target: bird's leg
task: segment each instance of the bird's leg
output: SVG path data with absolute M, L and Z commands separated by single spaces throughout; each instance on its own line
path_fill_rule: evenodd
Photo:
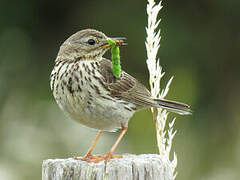
M 127 131 L 127 127 L 122 126 L 122 130 L 118 138 L 110 150 L 105 156 L 106 157 L 104 157 L 107 162 L 110 158 L 122 158 L 122 156 L 113 156 L 113 153 L 123 137 Z
M 109 159 L 114 158 L 122 158 L 122 156 L 121 155 L 117 156 L 113 156 L 113 153 L 123 137 L 127 131 L 127 127 L 123 126 L 122 125 L 122 130 L 118 138 L 110 150 L 105 156 L 94 159 L 91 159 L 87 161 L 90 162 L 98 162 L 104 160 L 108 161 Z
M 96 156 L 92 156 L 92 154 L 91 154 L 96 144 L 103 132 L 104 131 L 99 131 L 98 136 L 97 134 L 96 138 L 93 143 L 88 150 L 84 157 L 80 158 L 75 158 L 75 160 L 86 160 L 91 159 L 94 158 L 92 159 L 98 158 L 98 156 L 94 157 Z

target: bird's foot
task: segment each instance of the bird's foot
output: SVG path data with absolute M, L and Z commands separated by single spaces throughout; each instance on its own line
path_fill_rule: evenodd
M 83 157 L 78 157 L 80 158 L 77 157 L 73 159 L 76 160 L 88 161 L 92 159 L 98 159 L 103 157 L 103 155 L 97 155 L 87 154 Z
M 90 162 L 98 163 L 99 162 L 105 160 L 106 162 L 110 160 L 110 159 L 121 158 L 124 156 L 120 155 L 112 155 L 112 153 L 109 153 L 105 155 L 98 155 L 92 156 L 85 160 L 85 161 Z

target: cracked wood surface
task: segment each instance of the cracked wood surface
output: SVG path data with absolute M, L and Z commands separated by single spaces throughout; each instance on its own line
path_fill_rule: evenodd
M 112 159 L 105 165 L 104 161 L 97 163 L 88 163 L 84 161 L 76 160 L 72 158 L 64 159 L 52 159 L 44 160 L 42 166 L 42 180 L 172 180 L 174 176 L 174 173 L 171 166 L 171 163 L 163 158 L 157 154 L 152 154 L 132 155 L 128 154 L 123 156 L 123 158 L 119 159 Z

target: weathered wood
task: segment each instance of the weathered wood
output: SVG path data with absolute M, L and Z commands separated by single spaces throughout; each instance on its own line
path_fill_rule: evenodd
M 120 159 L 112 159 L 105 165 L 104 161 L 97 163 L 88 163 L 84 161 L 76 160 L 72 158 L 66 159 L 51 159 L 43 161 L 42 170 L 42 180 L 172 180 L 174 175 L 174 174 L 169 161 L 163 159 L 160 155 L 154 154 L 144 154 L 142 155 L 125 155 Z

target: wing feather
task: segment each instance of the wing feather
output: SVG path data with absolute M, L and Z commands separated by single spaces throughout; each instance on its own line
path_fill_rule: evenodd
M 99 72 L 103 75 L 104 79 L 106 85 L 110 91 L 111 95 L 116 97 L 120 97 L 125 100 L 140 106 L 146 107 L 147 106 L 157 106 L 157 104 L 153 99 L 150 93 L 146 87 L 139 82 L 133 77 L 124 71 L 121 72 L 121 76 L 118 78 L 115 77 L 112 72 L 112 64 L 110 60 L 104 59 L 103 59 L 100 64 L 100 70 Z

